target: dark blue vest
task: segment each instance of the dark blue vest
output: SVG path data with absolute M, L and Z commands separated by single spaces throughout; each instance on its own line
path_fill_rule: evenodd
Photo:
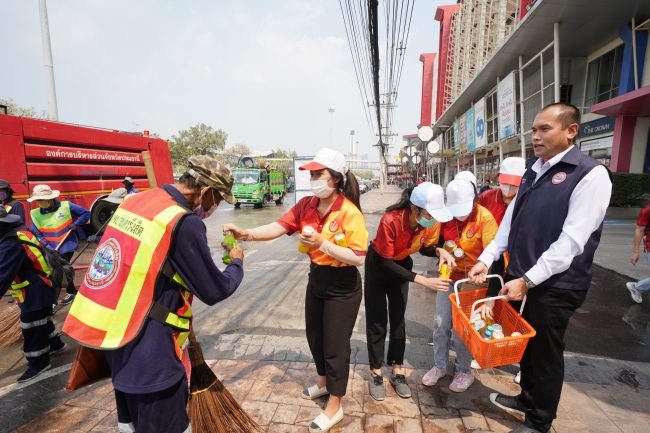
M 533 185 L 536 174 L 531 168 L 536 159 L 529 160 L 519 189 L 514 208 L 508 242 L 508 250 L 511 254 L 507 273 L 518 278 L 535 265 L 541 256 L 560 236 L 568 211 L 571 194 L 585 175 L 600 164 L 594 159 L 583 154 L 575 145 L 559 162 L 550 169 Z M 587 290 L 590 286 L 592 278 L 592 265 L 594 254 L 600 240 L 603 222 L 590 236 L 582 254 L 574 258 L 569 268 L 563 272 L 552 276 L 542 284 L 546 286 L 575 290 Z

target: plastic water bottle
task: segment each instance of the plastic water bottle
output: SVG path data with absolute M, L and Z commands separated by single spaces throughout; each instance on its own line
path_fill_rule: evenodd
M 224 242 L 223 240 L 224 247 L 223 262 L 226 264 L 232 264 L 232 259 L 229 254 L 230 250 L 231 250 L 237 246 L 237 243 L 233 233 L 229 230 L 224 237 Z
M 298 251 L 301 253 L 307 254 L 309 252 L 310 248 L 302 243 L 301 241 L 298 246 Z M 311 226 L 304 226 L 302 230 L 302 234 L 308 234 L 315 233 L 316 230 Z

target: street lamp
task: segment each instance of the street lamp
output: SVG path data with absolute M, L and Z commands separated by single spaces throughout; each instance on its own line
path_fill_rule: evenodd
M 330 114 L 330 126 L 329 147 L 332 148 L 332 143 L 333 125 L 333 118 L 335 111 L 335 109 L 333 108 L 329 108 L 328 111 Z

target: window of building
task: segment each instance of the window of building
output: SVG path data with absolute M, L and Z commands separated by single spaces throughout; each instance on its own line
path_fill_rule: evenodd
M 617 96 L 618 92 L 622 63 L 623 51 L 624 45 L 619 45 L 618 47 L 595 59 L 588 64 L 584 107 L 588 108 L 595 104 L 612 98 Z

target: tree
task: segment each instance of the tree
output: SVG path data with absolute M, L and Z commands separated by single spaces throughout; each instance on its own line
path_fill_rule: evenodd
M 291 159 L 299 155 L 297 153 L 295 150 L 284 150 L 280 149 L 274 150 L 272 148 L 271 154 L 267 156 L 270 158 L 289 159 Z
M 227 147 L 217 155 L 217 158 L 221 160 L 226 163 L 232 167 L 236 166 L 243 156 L 250 156 L 252 152 L 250 148 L 246 144 L 238 143 L 230 147 Z
M 0 105 L 5 105 L 7 108 L 7 114 L 15 116 L 27 117 L 41 119 L 46 119 L 47 115 L 45 111 L 38 112 L 35 108 L 31 107 L 26 108 L 22 107 L 17 104 L 10 98 L 6 99 L 0 97 Z
M 215 130 L 214 128 L 203 123 L 199 123 L 187 129 L 179 131 L 177 135 L 173 135 L 169 141 L 169 144 L 173 167 L 176 169 L 185 166 L 188 158 L 193 155 L 202 155 L 215 156 L 225 148 L 228 135 L 221 129 Z

